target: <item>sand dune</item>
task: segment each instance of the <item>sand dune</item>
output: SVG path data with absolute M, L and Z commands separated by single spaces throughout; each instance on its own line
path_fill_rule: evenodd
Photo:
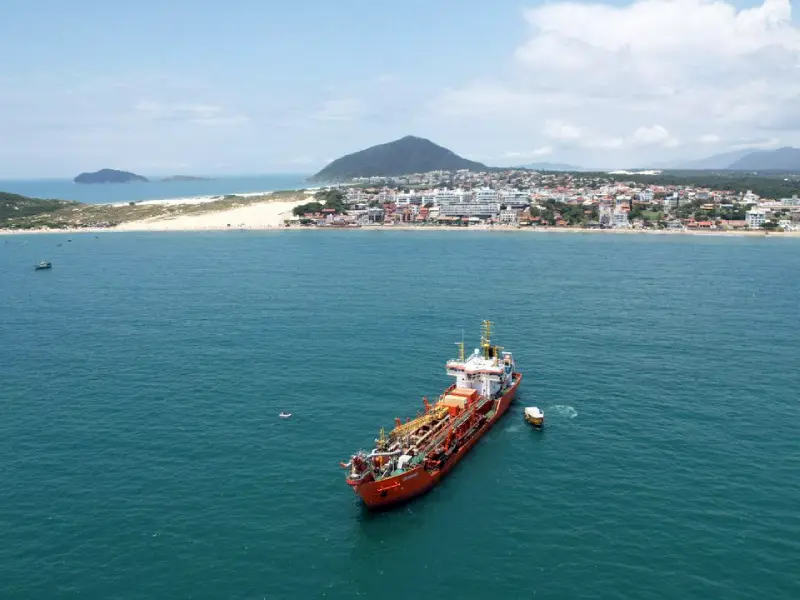
M 195 215 L 185 215 L 173 217 L 163 217 L 123 223 L 113 229 L 117 231 L 177 231 L 218 230 L 232 228 L 263 229 L 271 229 L 281 226 L 285 218 L 291 216 L 292 209 L 304 201 L 275 201 L 255 204 L 226 210 Z

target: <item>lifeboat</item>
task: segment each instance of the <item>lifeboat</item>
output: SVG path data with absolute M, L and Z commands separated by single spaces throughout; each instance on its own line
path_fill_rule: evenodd
M 542 411 L 537 407 L 530 406 L 532 407 L 526 407 L 524 411 L 524 417 L 526 421 L 532 425 L 537 429 L 541 429 L 544 423 L 544 415 Z

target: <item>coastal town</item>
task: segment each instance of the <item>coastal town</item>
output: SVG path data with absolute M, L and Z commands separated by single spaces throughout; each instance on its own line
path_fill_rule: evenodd
M 502 171 L 479 173 L 463 170 L 453 172 L 439 171 L 396 177 L 356 178 L 346 183 L 317 189 L 315 201 L 297 206 L 283 225 L 294 227 L 416 226 L 568 228 L 630 230 L 800 231 L 800 197 L 765 198 L 749 190 L 737 191 L 685 185 L 668 185 L 635 181 L 623 181 L 598 174 L 538 172 L 525 169 L 512 169 Z M 656 176 L 658 171 L 638 173 Z
M 679 232 L 800 235 L 800 185 L 795 175 L 731 175 L 698 172 L 679 174 L 656 171 L 620 172 L 555 172 L 515 169 L 437 171 L 390 177 L 361 177 L 299 189 L 102 204 L 31 198 L 0 192 L 0 234 L 70 231 L 164 231 L 339 228 L 516 230 L 541 231 Z

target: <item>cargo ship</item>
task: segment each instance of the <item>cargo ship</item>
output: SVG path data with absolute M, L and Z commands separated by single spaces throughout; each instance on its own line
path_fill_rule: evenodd
M 483 321 L 480 347 L 465 357 L 463 340 L 459 345 L 459 358 L 446 361 L 446 374 L 456 379 L 433 404 L 423 397 L 424 410 L 405 422 L 395 418 L 395 426 L 387 435 L 382 428 L 373 448 L 369 453 L 362 450 L 352 455 L 349 460 L 340 464 L 346 471 L 346 482 L 369 509 L 382 509 L 408 501 L 429 491 L 438 484 L 505 413 L 515 396 L 523 376 L 517 371 L 512 353 L 491 343 L 491 321 Z

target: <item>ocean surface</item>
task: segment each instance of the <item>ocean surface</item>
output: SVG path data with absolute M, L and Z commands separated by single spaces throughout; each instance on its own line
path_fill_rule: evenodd
M 157 177 L 148 177 L 149 182 L 138 182 L 119 184 L 77 184 L 67 179 L 14 180 L 0 180 L 0 191 L 38 198 L 71 200 L 94 204 L 181 198 L 295 189 L 313 187 L 306 179 L 309 175 L 297 174 L 273 174 L 256 176 L 224 177 L 202 181 L 179 181 L 163 182 Z
M 511 598 L 797 600 L 800 596 L 800 240 L 681 236 L 462 232 L 270 232 L 61 234 L 0 237 L 0 540 L 0 599 L 342 599 Z M 525 378 L 513 408 L 434 492 L 396 511 L 370 515 L 347 486 L 339 462 L 372 443 L 380 428 L 422 409 L 421 396 L 434 396 L 450 382 L 443 370 L 464 330 L 468 351 L 477 343 L 483 318 L 495 321 L 496 341 L 514 353 Z M 547 418 L 545 431 L 535 432 L 522 419 L 525 405 L 541 406 Z M 35 261 L 51 259 L 53 270 L 34 272 Z

